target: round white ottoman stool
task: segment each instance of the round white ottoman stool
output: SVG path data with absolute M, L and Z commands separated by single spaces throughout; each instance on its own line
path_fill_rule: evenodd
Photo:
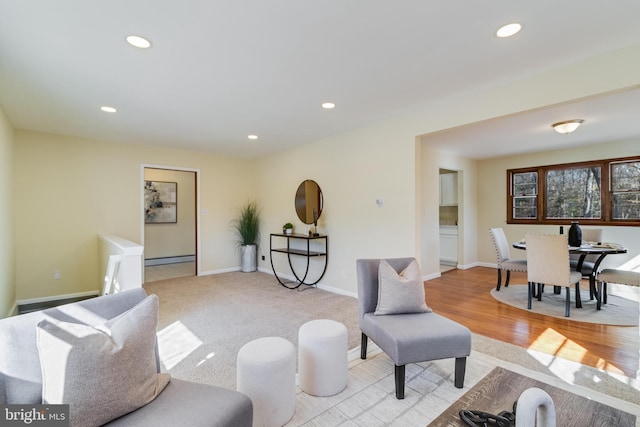
M 265 337 L 248 342 L 239 351 L 237 357 L 237 390 L 245 394 L 251 398 L 253 405 L 253 426 L 282 426 L 291 419 L 295 411 L 296 386 L 295 382 L 296 368 L 296 354 L 294 345 L 286 339 L 278 337 Z
M 332 320 L 322 319 L 307 322 L 300 327 L 298 337 L 298 362 L 299 384 L 302 391 L 315 396 L 329 396 L 334 395 L 344 390 L 347 384 L 348 333 L 346 328 L 342 323 Z

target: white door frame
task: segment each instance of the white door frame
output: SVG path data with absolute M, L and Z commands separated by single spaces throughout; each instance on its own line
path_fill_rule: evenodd
M 144 189 L 144 185 L 145 181 L 144 174 L 146 168 L 194 172 L 196 176 L 196 260 L 196 276 L 200 276 L 201 272 L 201 220 L 200 189 L 200 169 L 174 166 L 151 164 L 141 164 L 140 174 L 140 182 L 139 186 L 140 190 L 140 212 L 141 236 L 140 238 L 141 244 L 144 248 L 145 224 Z M 144 264 L 143 266 L 143 282 L 144 283 Z M 144 263 L 144 255 L 142 258 L 143 265 Z

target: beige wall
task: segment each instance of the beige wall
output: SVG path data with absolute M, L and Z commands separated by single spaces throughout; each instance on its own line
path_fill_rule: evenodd
M 17 262 L 16 279 L 18 300 L 85 292 L 98 289 L 97 276 L 97 234 L 114 234 L 135 242 L 140 242 L 143 224 L 142 211 L 141 164 L 196 168 L 201 170 L 201 207 L 210 213 L 201 217 L 201 230 L 202 242 L 201 267 L 203 271 L 220 271 L 236 267 L 240 260 L 234 244 L 235 238 L 229 224 L 235 212 L 251 192 L 251 181 L 244 172 L 251 162 L 188 151 L 145 146 L 117 144 L 25 131 L 16 131 L 15 160 Z M 61 280 L 53 280 L 53 271 L 61 271 Z
M 14 194 L 13 190 L 14 174 L 13 161 L 14 141 L 13 130 L 2 108 L 0 106 L 0 318 L 10 315 L 13 311 L 16 298 L 15 277 L 15 244 L 14 221 Z
M 196 187 L 195 172 L 149 168 L 145 168 L 144 174 L 145 180 L 154 181 L 177 182 L 177 223 L 145 224 L 144 229 L 144 258 L 147 259 L 196 255 Z
M 140 174 L 141 163 L 201 169 L 201 208 L 209 210 L 209 216 L 201 216 L 202 272 L 215 272 L 239 267 L 239 257 L 229 222 L 248 198 L 256 198 L 263 210 L 262 236 L 260 268 L 269 271 L 269 233 L 280 231 L 282 224 L 289 221 L 301 227 L 294 210 L 294 197 L 297 186 L 305 179 L 314 179 L 323 190 L 325 207 L 319 222 L 320 232 L 329 234 L 329 265 L 322 285 L 342 291 L 356 293 L 355 259 L 371 257 L 417 256 L 425 276 L 438 274 L 438 168 L 460 171 L 460 263 L 468 265 L 485 258 L 485 230 L 496 215 L 483 213 L 489 198 L 476 184 L 486 178 L 478 163 L 429 148 L 427 134 L 469 123 L 640 84 L 640 44 L 523 80 L 438 100 L 416 112 L 300 146 L 253 161 L 246 161 L 187 151 L 108 143 L 22 131 L 16 131 L 15 155 L 17 290 L 19 299 L 65 294 L 96 289 L 96 233 L 116 234 L 138 242 L 142 233 Z M 52 280 L 52 271 L 62 271 L 62 280 Z M 278 260 L 277 269 L 287 272 L 289 266 Z M 375 205 L 378 198 L 385 199 L 382 208 Z
M 478 163 L 478 244 L 479 262 L 496 264 L 495 253 L 487 230 L 492 227 L 503 227 L 510 242 L 518 241 L 528 232 L 557 234 L 560 228 L 555 225 L 506 225 L 507 209 L 506 205 L 507 169 L 534 166 L 631 156 L 638 156 L 640 152 L 640 140 L 628 140 L 568 149 L 543 152 L 525 155 L 511 156 L 482 161 Z M 640 254 L 640 227 L 607 226 L 603 227 L 604 241 L 617 242 L 629 248 L 628 254 L 609 256 L 603 262 L 603 267 L 617 267 Z M 526 254 L 522 251 L 510 250 L 513 258 L 525 258 Z
M 414 234 L 415 226 L 415 172 L 413 162 L 415 150 L 414 137 L 396 129 L 391 133 L 382 125 L 346 133 L 264 157 L 258 162 L 256 192 L 264 208 L 263 243 L 260 250 L 266 257 L 266 261 L 259 261 L 259 266 L 269 269 L 269 233 L 278 233 L 285 222 L 292 222 L 297 230 L 303 229 L 304 225 L 296 216 L 294 201 L 297 186 L 307 178 L 317 182 L 323 192 L 324 208 L 318 224 L 319 232 L 329 236 L 329 260 L 326 274 L 321 282 L 324 286 L 349 293 L 356 293 L 355 262 L 356 258 L 406 256 L 415 254 Z M 278 270 L 290 274 L 286 258 L 275 255 L 274 260 Z M 320 263 L 312 259 L 312 274 L 316 274 Z M 376 198 L 383 198 L 385 202 L 381 208 L 376 205 Z

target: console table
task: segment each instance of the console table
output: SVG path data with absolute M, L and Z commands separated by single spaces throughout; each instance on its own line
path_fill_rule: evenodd
M 328 236 L 324 235 L 315 236 L 311 236 L 304 234 L 292 234 L 274 233 L 270 235 L 270 258 L 272 269 L 276 278 L 281 285 L 290 289 L 294 289 L 298 288 L 302 285 L 312 286 L 318 283 L 321 279 L 326 271 L 328 259 Z M 283 281 L 276 272 L 273 262 L 274 253 L 279 253 L 286 254 L 292 272 L 296 280 L 294 281 Z M 322 272 L 315 282 L 308 281 L 308 275 L 311 258 L 322 258 L 324 263 Z M 292 256 L 306 258 L 306 266 L 304 275 L 300 276 L 295 270 L 292 261 Z M 286 247 L 274 247 L 274 239 L 282 244 L 282 239 L 286 240 Z M 321 246 L 320 250 L 311 250 L 311 243 L 313 242 Z M 291 242 L 298 241 L 302 243 L 293 248 Z

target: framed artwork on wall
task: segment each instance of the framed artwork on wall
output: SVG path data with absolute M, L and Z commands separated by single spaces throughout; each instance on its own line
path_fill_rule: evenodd
M 177 182 L 145 181 L 144 193 L 145 215 L 145 224 L 170 223 L 177 223 Z

